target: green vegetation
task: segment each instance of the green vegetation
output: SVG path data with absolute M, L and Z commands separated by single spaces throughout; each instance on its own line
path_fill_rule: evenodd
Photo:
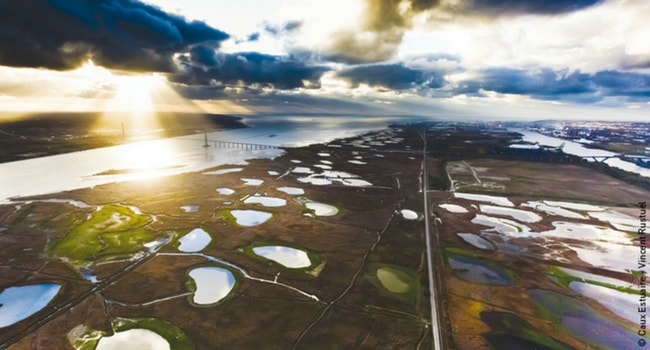
M 605 142 L 601 143 L 597 143 L 587 144 L 583 145 L 587 148 L 596 149 L 602 149 L 618 153 L 622 153 L 630 155 L 643 155 L 645 151 L 645 143 L 613 142 Z
M 517 348 L 531 348 L 542 350 L 552 349 L 561 350 L 573 349 L 568 345 L 560 342 L 538 330 L 525 320 L 513 314 L 507 312 L 489 311 L 480 312 L 481 319 L 493 330 L 489 333 L 484 335 L 486 339 L 494 349 Z
M 450 189 L 451 185 L 449 178 L 446 171 L 447 161 L 439 161 L 438 164 L 437 170 L 435 174 L 429 173 L 429 180 L 428 178 L 429 185 L 429 189 L 434 190 L 446 191 Z
M 155 240 L 158 234 L 149 230 L 144 227 L 150 220 L 148 216 L 135 214 L 130 208 L 116 205 L 105 205 L 88 220 L 75 227 L 62 239 L 50 247 L 49 251 L 51 255 L 63 258 L 74 265 L 85 265 L 94 261 L 104 261 L 124 257 L 143 250 L 143 244 Z
M 378 263 L 371 263 L 368 267 L 366 279 L 378 289 L 386 294 L 397 298 L 402 301 L 412 303 L 416 301 L 421 292 L 420 279 L 420 275 L 415 271 L 401 266 Z

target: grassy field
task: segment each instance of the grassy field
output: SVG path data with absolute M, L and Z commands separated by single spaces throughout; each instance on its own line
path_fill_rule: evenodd
M 513 196 L 526 196 L 543 198 L 566 199 L 586 201 L 612 205 L 629 206 L 648 196 L 648 191 L 609 176 L 581 166 L 566 164 L 556 164 L 520 161 L 512 161 L 489 159 L 474 159 L 463 162 L 450 162 L 447 168 L 450 172 L 452 179 L 462 178 L 463 182 L 458 191 L 467 192 L 502 194 Z M 480 181 L 469 181 L 472 168 Z M 463 169 L 467 174 L 462 173 Z
M 116 257 L 124 257 L 142 250 L 144 243 L 154 240 L 158 234 L 143 227 L 150 221 L 149 216 L 139 215 L 128 208 L 116 205 L 106 205 L 94 214 L 91 218 L 72 229 L 64 238 L 53 245 L 50 250 L 50 254 L 67 260 L 74 265 L 84 265 L 99 260 L 109 260 Z

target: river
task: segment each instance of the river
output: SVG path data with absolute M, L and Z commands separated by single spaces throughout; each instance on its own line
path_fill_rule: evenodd
M 9 198 L 53 193 L 95 186 L 107 183 L 145 179 L 158 176 L 164 176 L 201 170 L 225 164 L 243 165 L 247 159 L 260 158 L 275 158 L 284 152 L 280 149 L 267 149 L 255 150 L 203 147 L 204 135 L 200 134 L 157 140 L 146 141 L 0 164 L 0 204 L 11 202 Z M 312 117 L 290 116 L 265 116 L 263 117 L 244 117 L 243 121 L 249 128 L 235 129 L 208 133 L 208 139 L 214 140 L 261 144 L 285 147 L 300 147 L 315 143 L 327 142 L 334 139 L 354 136 L 365 132 L 386 128 L 389 124 L 396 122 L 396 118 L 335 116 Z M 408 122 L 412 120 L 403 119 L 398 121 Z M 101 173 L 109 175 L 96 175 Z

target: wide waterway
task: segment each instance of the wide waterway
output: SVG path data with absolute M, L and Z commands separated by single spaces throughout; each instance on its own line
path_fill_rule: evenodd
M 594 161 L 594 159 L 588 157 L 607 157 L 618 156 L 621 154 L 599 149 L 586 148 L 583 144 L 576 142 L 554 137 L 544 135 L 537 132 L 517 128 L 510 130 L 523 135 L 522 140 L 528 142 L 546 146 L 557 147 L 564 143 L 563 152 L 567 154 L 583 157 L 590 161 Z M 609 158 L 604 161 L 607 165 L 644 176 L 645 177 L 650 177 L 650 169 L 641 167 L 631 162 L 621 160 L 620 158 Z
M 125 181 L 197 171 L 225 164 L 244 164 L 246 159 L 263 158 L 272 158 L 282 154 L 282 150 L 276 149 L 251 150 L 210 147 L 202 147 L 204 135 L 189 135 L 175 138 L 139 142 L 117 146 L 102 148 L 0 164 L 0 204 L 10 202 L 8 198 L 52 193 L 90 187 L 107 183 Z M 400 120 L 394 118 L 335 116 L 318 117 L 284 116 L 264 116 L 262 117 L 247 117 L 242 120 L 249 128 L 229 130 L 208 133 L 208 139 L 213 140 L 260 144 L 285 147 L 298 147 L 316 143 L 328 142 L 334 139 L 354 136 L 369 131 L 382 129 L 395 122 L 412 122 L 412 118 Z

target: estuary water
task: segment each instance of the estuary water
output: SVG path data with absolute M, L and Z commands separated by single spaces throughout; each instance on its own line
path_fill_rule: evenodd
M 542 145 L 556 147 L 564 143 L 563 152 L 565 153 L 582 157 L 603 157 L 616 156 L 620 154 L 604 150 L 587 148 L 581 143 L 571 141 L 545 135 L 535 132 L 523 129 L 512 129 L 512 131 L 519 133 L 523 135 L 522 139 L 527 142 L 535 143 L 536 142 Z M 610 158 L 604 161 L 604 162 L 610 166 L 641 175 L 645 177 L 650 177 L 650 169 L 641 167 L 631 162 L 625 161 L 618 158 Z M 590 161 L 594 160 L 590 158 L 586 159 Z
M 281 155 L 283 151 L 279 149 L 262 149 L 258 150 L 232 149 L 213 147 L 203 147 L 204 135 L 199 134 L 158 140 L 145 141 L 110 147 L 102 148 L 0 164 L 0 204 L 10 203 L 10 198 L 52 193 L 89 187 L 114 182 L 148 179 L 154 177 L 197 171 L 225 164 L 245 164 L 246 159 L 265 158 L 273 158 Z M 242 121 L 251 127 L 207 133 L 208 140 L 214 140 L 261 144 L 285 147 L 298 147 L 316 143 L 328 142 L 334 139 L 355 136 L 365 132 L 382 129 L 399 120 L 387 117 L 331 116 L 322 117 L 286 116 L 259 116 L 257 117 L 245 117 Z

